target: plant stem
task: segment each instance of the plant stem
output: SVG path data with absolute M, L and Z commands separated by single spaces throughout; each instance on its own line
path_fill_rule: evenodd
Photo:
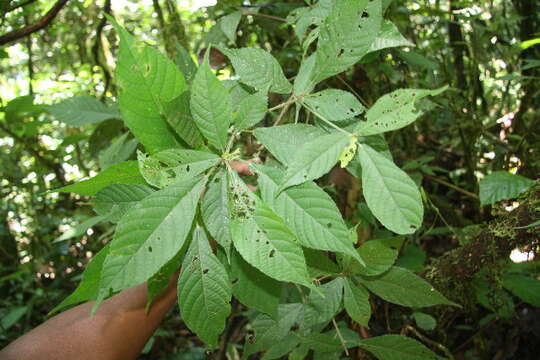
M 339 329 L 335 320 L 335 318 L 332 318 L 332 322 L 334 327 L 336 331 L 336 333 L 344 349 L 346 355 L 349 356 L 349 353 L 347 348 L 346 343 Z
M 304 104 L 304 106 L 308 111 L 312 113 L 319 118 L 324 122 L 337 130 L 346 134 L 350 136 L 354 136 L 355 135 L 339 127 L 319 114 L 315 111 L 309 107 Z

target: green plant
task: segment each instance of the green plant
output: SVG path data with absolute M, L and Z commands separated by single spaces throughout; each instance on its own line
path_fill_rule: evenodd
M 117 223 L 114 239 L 97 254 L 87 268 L 78 289 L 53 311 L 85 300 L 96 300 L 96 305 L 116 292 L 148 281 L 149 301 L 164 288 L 169 277 L 182 265 L 178 283 L 179 306 L 184 322 L 205 342 L 215 347 L 231 312 L 231 298 L 258 312 L 250 319 L 255 335 L 244 346 L 244 356 L 265 350 L 267 360 L 287 354 L 301 359 L 311 350 L 320 354 L 340 354 L 357 345 L 381 359 L 404 358 L 437 358 L 433 352 L 415 340 L 393 334 L 363 340 L 333 318 L 344 309 L 355 322 L 367 327 L 371 315 L 370 292 L 391 303 L 416 308 L 437 305 L 456 305 L 411 271 L 394 265 L 402 238 L 370 240 L 356 249 L 356 229 L 349 229 L 330 196 L 314 182 L 339 163 L 362 180 L 362 191 L 371 213 L 389 230 L 399 235 L 412 234 L 421 227 L 423 216 L 422 196 L 415 182 L 394 163 L 383 134 L 411 124 L 421 115 L 415 102 L 446 90 L 400 89 L 382 97 L 367 110 L 352 93 L 336 89 L 317 89 L 319 83 L 350 68 L 371 52 L 390 46 L 408 45 L 395 27 L 383 18 L 383 0 L 319 1 L 314 7 L 296 9 L 289 17 L 306 52 L 293 84 L 285 76 L 277 60 L 261 48 L 219 49 L 230 59 L 239 80 L 222 81 L 212 72 L 207 54 L 198 69 L 192 61 L 183 62 L 183 70 L 153 48 L 138 42 L 111 18 L 120 39 L 116 77 L 120 88 L 118 101 L 122 119 L 146 152 L 139 151 L 137 159 L 113 164 L 95 177 L 57 190 L 91 196 L 99 219 Z M 253 136 L 269 154 L 264 165 L 251 165 L 258 177 L 257 192 L 250 191 L 244 179 L 232 170 L 230 161 L 242 161 L 246 150 L 236 144 L 240 136 Z M 114 111 L 81 98 L 68 100 L 51 111 L 58 117 L 84 106 L 75 122 L 79 124 L 117 116 Z M 266 114 L 281 110 L 272 127 L 256 127 Z M 285 95 L 284 102 L 268 110 L 267 98 L 269 92 Z M 278 125 L 291 105 L 297 110 L 294 123 Z M 181 72 L 195 75 L 187 81 Z

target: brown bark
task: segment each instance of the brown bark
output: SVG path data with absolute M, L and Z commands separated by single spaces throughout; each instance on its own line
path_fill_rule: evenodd
M 47 27 L 54 19 L 56 16 L 69 0 L 58 0 L 52 8 L 40 19 L 36 22 L 28 25 L 20 29 L 15 30 L 1 36 L 0 37 L 0 45 L 4 45 L 22 38 Z

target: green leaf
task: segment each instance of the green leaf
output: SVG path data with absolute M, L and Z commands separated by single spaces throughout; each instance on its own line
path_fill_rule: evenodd
M 168 123 L 180 137 L 184 141 L 192 147 L 199 147 L 203 142 L 203 138 L 195 122 L 191 113 L 190 103 L 191 93 L 190 91 L 186 91 L 170 102 L 166 103 L 164 106 L 165 115 Z
M 264 145 L 277 160 L 286 165 L 291 162 L 291 155 L 295 153 L 303 144 L 315 140 L 326 133 L 322 130 L 314 126 L 303 124 L 290 124 L 279 126 L 254 129 L 254 134 L 258 141 Z
M 316 325 L 323 325 L 329 322 L 337 313 L 341 308 L 341 304 L 343 296 L 343 290 L 344 282 L 342 278 L 337 278 L 322 285 L 316 289 L 312 289 L 308 298 L 307 304 L 305 305 L 303 317 L 301 325 L 303 329 L 306 329 Z
M 260 351 L 265 350 L 282 341 L 288 335 L 291 328 L 296 321 L 302 309 L 302 304 L 293 303 L 295 304 L 280 304 L 278 311 L 278 319 L 274 319 L 266 314 L 260 314 L 253 320 L 252 325 L 255 331 L 255 335 L 245 343 L 245 351 L 242 358 L 246 358 L 250 355 Z
M 415 104 L 417 100 L 421 99 L 427 96 L 435 96 L 445 91 L 449 87 L 445 86 L 435 90 L 411 89 L 400 89 L 381 97 L 377 101 L 366 113 L 366 121 L 359 124 L 355 131 L 358 135 L 366 136 L 378 134 L 399 129 L 408 125 L 415 121 L 422 113 L 416 110 Z
M 517 197 L 521 194 L 529 189 L 534 183 L 534 181 L 519 175 L 512 174 L 505 171 L 497 171 L 488 175 L 479 182 L 479 192 L 481 205 L 493 204 L 499 201 L 504 200 L 512 199 Z
M 421 195 L 414 181 L 391 161 L 371 148 L 371 147 L 363 143 L 358 150 L 358 155 L 362 168 L 362 187 L 364 196 L 369 207 L 375 217 L 388 229 L 399 234 L 407 234 L 414 233 L 422 224 L 424 210 Z
M 52 242 L 55 243 L 67 240 L 72 238 L 81 236 L 86 233 L 87 230 L 105 219 L 103 216 L 95 216 L 89 218 L 73 227 L 65 232 L 60 236 Z
M 376 337 L 360 340 L 358 344 L 361 348 L 370 352 L 380 360 L 401 360 L 405 359 L 410 360 L 435 360 L 442 359 L 422 344 L 413 339 L 399 335 L 385 335 Z
M 139 152 L 138 155 L 140 172 L 145 179 L 149 184 L 159 188 L 163 188 L 171 184 L 184 179 L 192 178 L 202 173 L 218 163 L 221 159 L 216 155 L 208 152 L 192 150 L 178 149 L 168 149 L 155 154 L 148 157 L 144 154 Z
M 192 57 L 186 49 L 178 41 L 176 44 L 176 54 L 175 63 L 179 68 L 183 74 L 185 79 L 190 84 L 197 71 L 197 66 L 194 61 Z
M 439 64 L 436 62 L 424 56 L 417 52 L 413 51 L 408 51 L 398 50 L 397 52 L 400 57 L 411 66 L 415 67 L 415 66 L 421 69 L 429 70 L 434 71 L 439 68 Z
M 383 299 L 389 302 L 404 306 L 415 307 L 426 307 L 440 304 L 449 305 L 457 305 L 447 299 L 427 282 L 406 269 L 401 268 L 394 266 L 388 272 L 376 277 L 366 277 L 362 276 L 358 278 L 364 286 Z
M 278 307 L 281 294 L 281 284 L 277 281 L 265 275 L 258 270 L 247 263 L 236 251 L 232 257 L 231 269 L 233 280 L 233 294 L 241 303 L 248 307 L 267 314 L 273 318 L 277 318 L 278 312 Z
M 280 191 L 292 186 L 316 179 L 329 172 L 339 159 L 342 151 L 349 143 L 349 136 L 340 132 L 337 132 L 321 136 L 311 141 L 307 142 L 295 152 L 291 161 L 288 165 L 287 170 L 279 190 Z
M 252 165 L 259 175 L 259 181 L 262 199 L 275 211 L 296 234 L 301 245 L 315 249 L 346 253 L 362 261 L 349 239 L 348 230 L 334 201 L 322 189 L 312 182 L 307 182 L 301 185 L 290 188 L 278 194 L 278 189 L 284 175 L 281 170 L 264 166 Z
M 230 219 L 231 213 L 229 205 L 228 180 L 227 173 L 219 172 L 210 183 L 204 197 L 201 207 L 202 217 L 205 225 L 211 235 L 223 248 L 229 258 L 232 244 Z
M 412 244 L 407 244 L 403 249 L 401 254 L 396 263 L 397 266 L 416 272 L 422 271 L 424 268 L 424 264 L 426 260 L 427 256 L 424 250 L 417 246 Z
M 75 96 L 48 107 L 48 111 L 58 120 L 70 126 L 81 126 L 115 118 L 120 119 L 120 113 L 116 109 L 109 107 L 92 97 L 88 96 Z
M 261 121 L 265 116 L 267 109 L 267 91 L 261 91 L 259 92 L 248 96 L 239 103 L 238 110 L 235 117 L 234 124 L 237 131 L 247 130 Z
M 340 270 L 336 263 L 335 263 L 326 256 L 325 252 L 306 248 L 303 249 L 309 273 L 312 278 L 315 278 L 329 275 L 334 276 L 340 273 Z
M 388 270 L 395 262 L 399 252 L 399 249 L 390 247 L 385 243 L 385 240 L 368 240 L 358 250 L 360 256 L 364 261 L 366 265 L 365 266 L 358 266 L 355 268 L 360 274 L 368 276 L 376 276 Z
M 369 292 L 362 286 L 355 285 L 349 278 L 344 281 L 344 306 L 347 313 L 354 321 L 366 327 L 369 327 L 368 323 L 371 316 L 371 306 L 369 300 Z
M 137 140 L 133 138 L 128 140 L 129 133 L 125 133 L 117 139 L 107 148 L 100 152 L 99 157 L 99 165 L 102 170 L 104 170 L 112 165 L 128 160 L 131 156 L 136 148 L 138 144 Z
M 222 31 L 229 40 L 234 43 L 236 39 L 237 28 L 242 16 L 242 11 L 236 11 L 232 13 L 222 17 L 218 21 L 218 22 Z
M 306 96 L 303 101 L 308 106 L 327 120 L 334 121 L 349 119 L 359 115 L 364 112 L 365 108 L 356 98 L 354 95 L 346 91 L 335 89 L 328 89 Z
M 202 228 L 197 228 L 194 233 L 192 242 L 184 259 L 180 276 L 178 282 L 178 298 L 182 318 L 186 324 L 201 340 L 214 346 L 218 346 L 218 337 L 225 328 L 225 322 L 231 310 L 230 303 L 232 291 L 227 272 L 225 268 L 214 255 Z
M 247 262 L 268 276 L 280 281 L 297 283 L 309 287 L 313 286 L 309 277 L 302 249 L 298 243 L 295 234 L 287 227 L 282 219 L 278 216 L 260 200 L 256 207 L 252 217 L 234 220 L 232 226 L 233 245 Z
M 289 94 L 292 90 L 292 86 L 285 77 L 281 68 L 277 60 L 268 52 L 262 49 L 248 47 L 239 49 L 222 49 L 225 55 L 229 57 L 236 73 L 242 82 L 254 88 L 258 91 L 266 90 L 270 84 L 270 91 L 275 93 L 284 94 Z
M 9 307 L 6 311 L 2 313 L 2 316 L 0 320 L 0 326 L 4 334 L 24 316 L 29 310 L 28 306 L 16 306 L 14 307 Z
M 117 226 L 115 234 L 102 270 L 100 289 L 100 298 L 106 296 L 111 292 L 117 291 L 137 285 L 147 280 L 157 272 L 170 260 L 175 256 L 182 247 L 190 231 L 196 208 L 205 180 L 199 177 L 182 181 L 171 185 L 165 189 L 157 191 L 146 197 L 136 206 L 130 209 L 121 219 Z
M 304 96 L 312 91 L 315 85 L 315 84 L 312 80 L 314 76 L 314 71 L 316 68 L 316 54 L 312 54 L 305 60 L 301 62 L 300 68 L 296 77 L 294 81 L 294 94 L 298 97 Z
M 291 332 L 288 336 L 270 346 L 261 359 L 262 360 L 268 360 L 279 359 L 287 355 L 297 347 L 300 342 L 299 338 L 296 334 Z
M 382 18 L 381 0 L 369 1 L 365 0 L 343 0 L 334 2 L 334 8 L 321 27 L 316 54 L 316 68 L 314 72 L 314 82 L 316 83 L 344 71 L 357 62 L 368 53 L 380 30 Z
M 331 11 L 334 0 L 320 0 L 311 7 L 303 7 L 291 12 L 287 17 L 287 21 L 292 24 L 295 24 L 295 32 L 301 43 L 307 31 L 312 25 L 319 26 L 322 24 Z
M 180 266 L 181 260 L 184 253 L 183 248 L 169 261 L 159 269 L 160 270 L 147 280 L 147 308 L 153 303 L 154 299 L 162 293 L 169 285 L 171 278 L 174 273 Z
M 99 191 L 92 200 L 95 212 L 113 222 L 118 222 L 124 214 L 128 211 L 140 201 L 155 191 L 146 185 L 130 184 L 112 184 Z
M 317 352 L 325 353 L 337 352 L 341 352 L 343 349 L 340 339 L 336 336 L 332 336 L 326 333 L 313 333 L 303 337 L 301 341 L 303 345 Z
M 150 153 L 178 146 L 174 135 L 169 129 L 166 121 L 163 117 L 165 113 L 165 104 L 179 96 L 186 88 L 184 77 L 174 63 L 156 49 L 135 41 L 133 37 L 111 17 L 107 16 L 115 28 L 120 38 L 120 43 L 116 73 L 118 84 L 120 88 L 119 101 L 120 109 L 126 124 L 135 136 L 146 149 Z
M 540 281 L 532 277 L 516 274 L 505 274 L 503 278 L 503 287 L 511 292 L 516 296 L 522 300 L 534 306 L 539 307 L 540 305 Z
M 225 149 L 227 142 L 227 132 L 232 119 L 231 108 L 228 90 L 212 71 L 208 62 L 208 57 L 205 55 L 205 59 L 198 70 L 193 81 L 191 92 L 191 112 L 197 126 L 206 139 L 213 145 L 222 150 Z M 207 50 L 206 54 L 210 53 Z
M 389 21 L 385 19 L 383 22 L 379 33 L 372 44 L 370 48 L 370 52 L 378 51 L 383 49 L 404 46 L 416 46 L 404 38 L 397 28 L 396 25 Z
M 83 274 L 82 279 L 76 290 L 50 311 L 48 315 L 51 315 L 67 307 L 83 302 L 96 299 L 99 289 L 101 273 L 104 261 L 109 251 L 109 245 L 106 245 L 96 254 L 87 266 Z
M 111 166 L 97 175 L 89 179 L 57 189 L 50 191 L 55 192 L 71 192 L 87 196 L 95 195 L 98 191 L 112 184 L 147 184 L 139 172 L 137 161 L 125 161 Z
M 424 330 L 431 331 L 435 329 L 437 324 L 437 322 L 435 318 L 428 314 L 420 312 L 414 312 L 412 315 L 416 323 L 420 328 Z

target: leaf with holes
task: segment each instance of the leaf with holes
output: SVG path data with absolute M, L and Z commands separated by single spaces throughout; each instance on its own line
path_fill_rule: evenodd
M 348 135 L 341 132 L 336 132 L 331 134 L 321 136 L 311 141 L 307 142 L 299 149 L 295 152 L 291 162 L 289 163 L 281 185 L 279 191 L 295 185 L 301 184 L 307 181 L 316 179 L 329 172 L 339 159 L 342 151 L 347 145 L 350 139 Z
M 64 100 L 47 108 L 50 113 L 58 120 L 70 126 L 80 126 L 100 122 L 109 119 L 120 119 L 120 114 L 116 109 L 109 107 L 92 97 L 88 96 L 76 96 Z
M 196 228 L 194 233 L 192 242 L 184 259 L 180 276 L 178 282 L 178 300 L 182 318 L 188 327 L 197 334 L 199 338 L 213 346 L 218 346 L 218 337 L 225 328 L 225 322 L 231 310 L 230 304 L 232 293 L 229 277 L 225 268 L 214 255 L 202 228 Z
M 122 290 L 142 283 L 159 271 L 161 267 L 174 257 L 182 247 L 190 231 L 196 208 L 205 180 L 198 177 L 173 184 L 144 198 L 139 204 L 129 210 L 121 219 L 118 225 L 102 270 L 100 289 L 100 300 L 112 292 Z
M 354 95 L 346 91 L 335 89 L 328 89 L 306 96 L 303 101 L 306 105 L 323 118 L 330 121 L 338 121 L 352 118 L 363 113 L 365 109 L 363 105 L 358 101 Z
M 291 154 L 293 154 L 304 144 L 312 141 L 326 134 L 324 131 L 319 128 L 305 124 L 290 124 L 278 126 L 258 128 L 254 130 L 254 134 L 258 141 L 261 142 L 272 155 L 283 164 L 288 165 L 291 161 Z
M 285 225 L 284 221 L 265 204 L 260 199 L 251 217 L 240 219 L 234 219 L 232 226 L 233 245 L 247 262 L 268 276 L 280 281 L 292 282 L 309 287 L 313 286 L 309 277 L 303 252 L 301 247 L 298 243 L 295 234 Z
M 231 246 L 232 242 L 230 224 L 231 219 L 230 202 L 228 190 L 229 187 L 227 174 L 223 172 L 219 172 L 209 184 L 201 205 L 201 213 L 205 225 L 211 235 L 223 248 L 230 259 Z
M 372 44 L 370 48 L 370 52 L 378 51 L 384 49 L 388 48 L 404 46 L 408 46 L 413 47 L 415 45 L 404 38 L 397 28 L 396 25 L 389 21 L 385 20 L 382 25 L 380 31 L 375 40 Z
M 231 269 L 233 280 L 233 294 L 240 302 L 248 307 L 270 315 L 272 318 L 276 318 L 278 314 L 278 306 L 281 294 L 281 284 L 277 281 L 265 275 L 261 272 L 247 263 L 236 251 L 232 257 L 231 265 Z
M 357 62 L 368 53 L 380 30 L 382 19 L 381 0 L 368 1 L 364 0 L 343 0 L 334 2 L 334 6 L 332 12 L 326 19 L 323 25 L 321 25 L 316 54 L 316 68 L 313 72 L 314 76 L 313 82 L 317 83 L 327 78 L 342 72 Z
M 277 60 L 268 52 L 262 49 L 256 48 L 243 48 L 239 49 L 222 49 L 225 55 L 229 57 L 236 73 L 242 82 L 254 88 L 258 91 L 268 89 L 268 85 L 270 85 L 269 91 L 282 94 L 289 94 L 292 90 L 292 86 L 285 77 L 281 68 Z
M 259 165 L 251 165 L 259 175 L 259 182 L 262 198 L 277 214 L 283 218 L 288 226 L 295 232 L 301 245 L 310 248 L 344 253 L 354 257 L 359 261 L 362 261 L 349 239 L 349 234 L 345 223 L 336 205 L 329 195 L 313 182 L 307 182 L 301 185 L 290 188 L 278 194 L 278 188 L 282 181 L 284 174 L 282 170 Z
M 435 96 L 445 91 L 448 87 L 446 86 L 435 90 L 409 89 L 400 89 L 381 97 L 377 101 L 366 113 L 366 121 L 359 124 L 355 131 L 358 135 L 366 136 L 378 134 L 399 129 L 408 125 L 415 121 L 422 113 L 416 110 L 415 103 L 418 100 L 427 96 Z
M 480 190 L 479 191 L 481 205 L 493 204 L 499 201 L 512 199 L 517 197 L 521 194 L 529 189 L 534 183 L 534 181 L 527 178 L 504 171 L 497 171 L 488 175 L 480 181 L 479 186 Z
M 378 296 L 389 302 L 404 306 L 415 307 L 424 307 L 442 304 L 459 306 L 447 299 L 427 282 L 413 273 L 405 269 L 394 266 L 390 270 L 383 274 L 376 277 L 358 277 L 361 283 Z
M 137 161 L 125 161 L 111 166 L 97 175 L 89 179 L 57 189 L 50 191 L 55 192 L 71 192 L 88 196 L 94 195 L 102 189 L 112 184 L 147 184 L 139 171 Z
M 369 208 L 377 219 L 388 229 L 399 234 L 408 234 L 413 233 L 421 226 L 423 217 L 423 205 L 420 193 L 414 181 L 391 161 L 365 144 L 359 147 L 358 154 L 362 169 L 362 185 L 363 193 Z
M 205 56 L 203 63 L 199 68 L 193 80 L 191 92 L 191 112 L 197 126 L 206 139 L 213 145 L 221 150 L 225 149 L 227 141 L 227 134 L 229 126 L 232 120 L 231 105 L 228 90 L 220 81 L 212 71 L 208 62 L 208 56 Z M 207 50 L 206 54 L 210 53 Z
M 438 356 L 425 346 L 414 339 L 398 335 L 384 335 L 360 340 L 358 344 L 361 348 L 368 351 L 380 360 L 400 360 L 404 359 L 411 360 L 440 360 L 444 359 Z
M 218 163 L 221 159 L 216 155 L 208 152 L 192 150 L 178 149 L 168 149 L 147 157 L 144 153 L 138 152 L 139 169 L 142 175 L 149 184 L 159 188 L 163 188 L 171 184 L 184 179 L 192 178 L 202 173 Z
M 174 134 L 170 130 L 164 117 L 165 113 L 165 104 L 179 96 L 186 88 L 184 77 L 175 64 L 157 50 L 137 41 L 110 16 L 106 15 L 115 28 L 120 38 L 120 43 L 116 73 L 118 84 L 120 88 L 119 97 L 120 110 L 126 124 L 135 136 L 146 149 L 150 153 L 178 146 Z

